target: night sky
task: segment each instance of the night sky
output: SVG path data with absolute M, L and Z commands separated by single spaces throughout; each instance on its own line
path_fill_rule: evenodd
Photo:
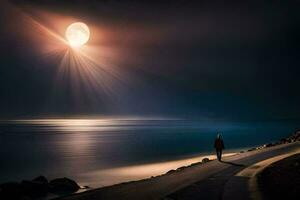
M 2 3 L 0 10 L 0 117 L 5 118 L 94 115 L 167 116 L 171 117 L 240 120 L 300 120 L 299 66 L 300 62 L 300 22 L 299 1 L 227 1 L 223 3 L 216 1 L 160 1 L 82 0 L 67 1 L 53 0 L 16 0 Z M 110 92 L 106 92 L 99 88 L 95 90 L 88 90 L 82 86 L 75 92 L 69 83 L 73 80 L 65 79 L 58 83 L 55 78 L 61 55 L 43 55 L 42 50 L 44 43 L 32 36 L 40 34 L 18 14 L 20 10 L 50 29 L 55 22 L 48 16 L 72 17 L 84 22 L 92 27 L 96 27 L 99 32 L 91 32 L 91 43 L 114 53 L 106 58 L 119 69 L 124 79 L 111 79 L 112 88 Z M 99 40 L 93 40 L 93 34 L 99 34 Z M 47 17 L 42 17 L 42 13 L 47 13 Z

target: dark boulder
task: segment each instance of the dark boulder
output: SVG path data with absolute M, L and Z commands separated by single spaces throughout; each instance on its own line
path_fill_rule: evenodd
M 42 176 L 37 176 L 39 177 L 34 178 L 32 181 L 41 183 L 46 184 L 48 184 L 48 181 L 46 177 Z
M 70 193 L 75 192 L 80 189 L 80 186 L 74 181 L 65 177 L 63 178 L 58 178 L 50 181 L 49 183 L 50 191 L 54 193 Z
M 269 144 L 265 144 L 264 147 L 265 148 L 275 146 L 271 143 L 267 143 Z
M 256 148 L 250 148 L 252 149 L 248 149 L 248 152 L 256 150 Z
M 23 200 L 40 199 L 46 196 L 48 192 L 51 192 L 59 195 L 60 194 L 67 194 L 72 193 L 77 191 L 80 187 L 76 182 L 70 179 L 66 178 L 61 178 L 55 179 L 51 181 L 48 184 L 48 180 L 43 176 L 39 176 L 32 180 L 24 180 L 20 183 L 14 182 L 9 182 L 1 184 L 0 185 L 0 200 Z
M 173 170 L 169 170 L 166 174 L 170 174 L 176 172 L 176 170 L 172 169 Z
M 26 196 L 28 196 L 34 198 L 41 197 L 45 196 L 48 192 L 48 185 L 47 183 L 43 183 L 38 181 L 31 181 L 23 180 L 20 185 L 21 189 L 22 189 L 22 193 Z
M 184 166 L 183 166 L 178 168 L 177 167 L 177 171 L 180 171 L 188 167 Z
M 283 138 L 279 141 L 283 144 L 284 144 L 288 142 L 289 141 L 285 138 Z
M 209 158 L 203 158 L 202 161 L 202 163 L 206 163 L 210 161 Z
M 193 163 L 189 166 L 194 166 L 204 164 L 201 162 L 195 162 L 197 163 Z

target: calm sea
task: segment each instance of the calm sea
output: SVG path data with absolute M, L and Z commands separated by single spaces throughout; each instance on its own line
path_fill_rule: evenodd
M 131 180 L 143 178 L 165 172 L 175 167 L 191 162 L 190 157 L 197 160 L 197 156 L 213 154 L 213 141 L 218 130 L 222 133 L 225 143 L 225 147 L 228 152 L 277 140 L 292 133 L 297 128 L 294 123 L 272 122 L 262 122 L 244 123 L 240 122 L 208 121 L 164 119 L 114 118 L 116 119 L 105 118 L 107 119 L 54 119 L 32 120 L 4 121 L 0 122 L 0 182 L 11 181 L 18 181 L 24 179 L 30 179 L 39 175 L 44 175 L 49 178 L 62 177 L 66 176 L 74 179 L 83 185 L 88 185 L 95 187 Z

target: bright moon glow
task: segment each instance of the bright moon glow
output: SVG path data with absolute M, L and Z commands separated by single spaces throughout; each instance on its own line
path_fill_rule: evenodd
M 81 22 L 77 22 L 68 26 L 68 27 L 65 34 L 66 34 L 66 37 L 69 43 L 72 47 L 79 47 L 85 44 L 89 39 L 90 33 L 89 29 L 87 25 Z

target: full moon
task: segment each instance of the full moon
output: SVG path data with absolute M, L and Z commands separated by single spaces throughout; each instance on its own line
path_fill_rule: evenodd
M 90 32 L 88 26 L 85 24 L 81 22 L 77 22 L 75 23 L 71 23 L 73 24 L 69 25 L 66 31 L 66 37 L 71 47 L 79 47 L 83 45 L 88 41 L 90 36 Z

